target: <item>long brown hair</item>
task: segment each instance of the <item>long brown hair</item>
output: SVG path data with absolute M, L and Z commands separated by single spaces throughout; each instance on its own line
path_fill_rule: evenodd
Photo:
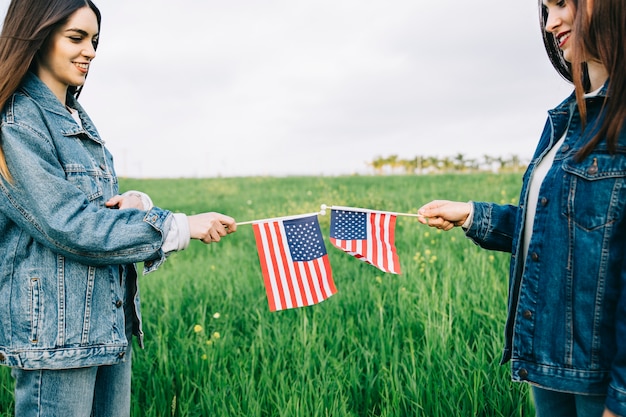
M 597 59 L 603 64 L 609 74 L 607 94 L 608 98 L 605 102 L 605 118 L 596 135 L 578 152 L 577 157 L 583 159 L 605 138 L 610 152 L 615 153 L 618 143 L 619 135 L 623 127 L 626 116 L 626 2 L 622 0 L 578 0 L 579 9 L 575 19 L 574 30 L 578 35 L 581 42 L 577 42 L 573 57 L 572 68 L 576 69 L 574 73 L 574 82 L 577 92 L 582 91 L 581 76 L 577 71 L 588 58 Z M 582 115 L 586 115 L 585 103 L 582 97 L 582 93 L 577 93 L 577 100 Z M 592 3 L 589 15 L 588 3 Z
M 99 28 L 101 21 L 101 15 L 99 10 L 91 0 L 12 0 L 7 11 L 0 37 L 0 110 L 4 107 L 11 96 L 17 89 L 29 70 L 34 70 L 37 63 L 35 58 L 37 53 L 57 27 L 64 24 L 71 15 L 77 10 L 84 7 L 88 7 L 93 10 L 96 15 Z M 11 177 L 5 156 L 2 150 L 2 140 L 0 136 L 0 176 L 6 180 L 11 182 Z M 71 87 L 68 92 L 77 96 L 80 92 L 80 88 Z
M 585 63 L 591 59 L 601 61 L 609 75 L 607 90 L 607 98 L 604 104 L 604 118 L 597 133 L 576 155 L 577 159 L 581 160 L 588 156 L 599 143 L 605 138 L 609 152 L 614 153 L 617 148 L 619 136 L 626 118 L 626 2 L 622 0 L 566 0 L 574 4 L 575 12 L 573 31 L 574 51 L 571 64 L 565 61 L 553 34 L 546 32 L 545 28 L 547 16 L 547 12 L 541 0 L 539 0 L 541 29 L 547 53 L 555 69 L 565 78 L 574 84 L 577 102 L 584 126 L 586 119 L 586 104 L 583 96 L 589 87 Z

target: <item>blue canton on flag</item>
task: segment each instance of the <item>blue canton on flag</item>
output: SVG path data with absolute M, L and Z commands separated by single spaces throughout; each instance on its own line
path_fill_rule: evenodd
M 319 258 L 327 254 L 320 227 L 317 219 L 313 220 L 310 218 L 300 218 L 302 219 L 287 220 L 283 222 L 291 255 L 294 262 L 303 261 L 301 262 L 310 261 Z
M 331 210 L 331 220 L 330 237 L 332 238 L 344 240 L 365 239 L 367 238 L 367 212 L 361 212 L 338 210 Z

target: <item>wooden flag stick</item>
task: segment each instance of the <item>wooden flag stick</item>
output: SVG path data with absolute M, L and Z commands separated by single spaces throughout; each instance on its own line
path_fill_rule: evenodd
M 255 220 L 240 222 L 236 222 L 237 226 L 265 222 L 284 220 L 288 220 L 315 215 L 325 215 L 327 209 L 336 210 L 343 210 L 354 211 L 367 212 L 374 211 L 386 214 L 394 215 L 398 216 L 415 217 L 424 217 L 423 215 L 414 213 L 404 213 L 385 211 L 367 209 L 361 208 L 338 206 L 322 204 L 320 212 L 316 212 L 298 215 L 287 216 Z
M 254 220 L 242 222 L 237 222 L 236 225 L 238 226 L 243 225 L 247 225 L 257 223 L 262 223 L 274 221 L 285 220 L 290 220 L 309 216 L 318 215 L 325 215 L 325 211 L 322 211 L 304 214 L 280 217 Z
M 351 207 L 337 206 L 328 206 L 322 203 L 322 211 L 325 211 L 326 209 L 337 210 L 358 211 L 363 212 L 367 212 L 374 211 L 386 214 L 394 215 L 398 216 L 417 217 L 425 217 L 421 214 L 413 213 L 404 213 L 385 211 L 375 210 L 360 208 Z

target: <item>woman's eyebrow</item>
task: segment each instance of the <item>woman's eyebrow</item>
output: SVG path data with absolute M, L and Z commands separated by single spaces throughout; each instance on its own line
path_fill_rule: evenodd
M 96 37 L 98 36 L 98 32 L 93 35 L 91 35 L 86 31 L 82 29 L 76 28 L 69 28 L 65 30 L 66 34 L 68 32 L 75 32 L 85 37 L 93 36 Z

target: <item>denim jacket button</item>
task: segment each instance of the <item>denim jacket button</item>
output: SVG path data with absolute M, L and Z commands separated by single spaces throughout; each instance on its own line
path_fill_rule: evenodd
M 532 316 L 532 312 L 529 310 L 525 310 L 522 315 L 525 319 L 530 319 Z
M 115 304 L 116 307 L 118 308 L 122 307 L 123 303 L 121 300 L 117 300 Z
M 118 356 L 120 359 L 124 358 L 125 354 L 125 352 L 120 352 L 118 355 Z
M 0 362 L 4 362 L 6 359 L 5 355 L 1 353 L 0 354 Z
M 598 167 L 595 165 L 593 165 L 587 169 L 587 173 L 591 175 L 593 175 L 597 173 L 598 171 Z
M 560 151 L 564 153 L 565 152 L 567 152 L 570 148 L 570 146 L 566 144 L 561 147 Z
M 546 206 L 548 203 L 548 199 L 546 197 L 542 197 L 540 201 L 542 206 Z
M 145 266 L 149 268 L 153 266 L 154 262 L 153 264 L 153 261 L 146 261 L 145 264 Z
M 519 370 L 518 374 L 522 379 L 526 379 L 528 376 L 528 371 L 525 369 L 523 368 Z
M 534 251 L 531 255 L 531 259 L 536 262 L 537 261 L 539 260 L 539 255 L 535 252 Z

